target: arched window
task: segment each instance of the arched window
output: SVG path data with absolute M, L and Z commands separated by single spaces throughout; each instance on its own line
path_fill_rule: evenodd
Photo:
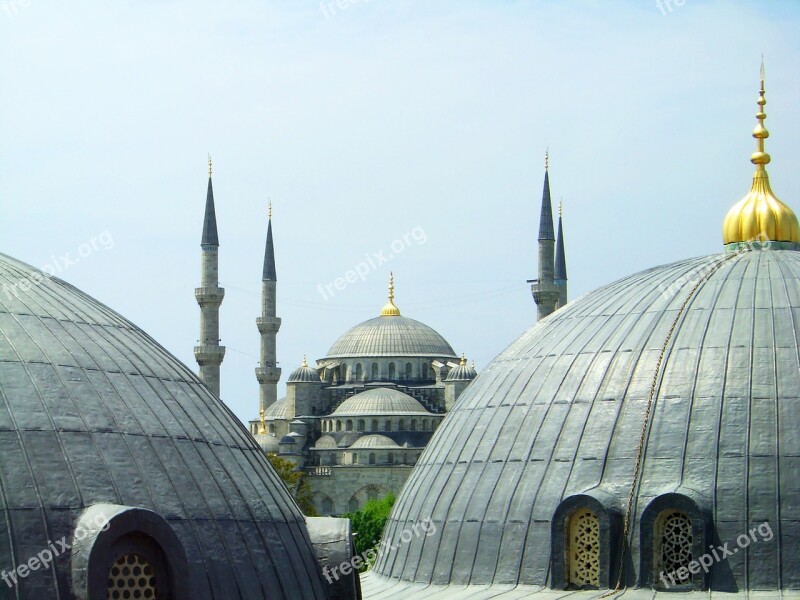
M 275 425 L 271 423 L 270 423 L 268 427 L 268 431 L 270 434 L 274 434 L 275 432 Z
M 366 426 L 365 425 L 365 420 L 363 419 L 359 419 L 358 422 L 357 426 L 357 430 L 362 432 L 365 431 Z
M 157 575 L 153 566 L 145 557 L 135 553 L 129 553 L 118 558 L 116 562 L 112 565 L 108 577 L 108 598 L 149 598 L 154 599 L 165 595 L 166 590 L 161 578 Z
M 332 500 L 327 496 L 322 503 L 322 512 L 325 514 L 334 514 L 334 506 Z
M 352 497 L 349 502 L 348 507 L 350 512 L 354 512 L 358 511 L 359 505 L 358 500 L 354 497 Z
M 329 465 L 334 466 L 336 463 L 336 457 L 335 453 L 331 452 L 329 456 Z
M 372 374 L 371 379 L 374 380 L 378 380 L 379 378 L 379 368 L 378 363 L 372 363 L 372 367 L 371 368 Z
M 392 362 L 389 365 L 389 379 L 393 381 L 396 377 L 396 369 L 395 364 L 396 363 Z
M 392 429 L 391 424 L 391 420 L 387 419 L 385 422 L 385 431 L 390 432 Z
M 342 382 L 346 382 L 347 368 L 346 364 L 341 364 L 340 367 L 340 377 L 339 381 Z
M 354 452 L 352 454 L 352 464 L 358 464 L 358 454 Z
M 340 420 L 337 420 L 336 423 L 336 431 L 339 432 L 342 430 L 342 424 Z
M 422 368 L 422 377 L 420 377 L 424 380 L 428 380 L 430 378 L 429 371 L 429 366 L 427 363 L 423 363 Z
M 353 424 L 352 420 L 348 419 L 346 422 L 346 431 L 352 431 L 353 429 Z
M 422 424 L 422 430 L 424 431 L 428 431 L 428 428 L 429 424 L 427 419 L 423 419 L 421 420 Z
M 369 464 L 372 465 L 376 464 L 376 456 L 374 452 L 369 454 Z
M 379 423 L 377 419 L 372 419 L 371 424 L 371 431 L 376 432 L 374 431 L 378 431 L 379 426 L 378 422 Z
M 410 425 L 410 430 L 412 431 L 416 431 L 417 429 L 417 424 L 416 419 L 412 419 Z
M 583 508 L 574 512 L 569 519 L 568 528 L 568 543 L 569 585 L 579 588 L 600 588 L 600 526 L 598 517 L 590 510 Z
M 363 377 L 363 371 L 361 363 L 357 363 L 356 365 L 355 372 L 355 380 L 358 382 L 362 381 Z
M 691 583 L 691 576 L 687 566 L 693 561 L 693 541 L 692 522 L 688 515 L 684 512 L 676 510 L 666 510 L 661 512 L 656 520 L 654 540 L 655 544 L 655 573 L 669 574 L 675 581 L 675 585 L 685 585 Z
M 408 381 L 412 379 L 412 365 L 409 361 L 409 363 L 406 363 L 405 370 L 405 377 Z
M 394 464 L 394 453 L 392 452 L 388 452 L 387 459 L 388 464 Z
M 399 421 L 398 428 L 399 431 L 404 431 L 405 429 L 405 424 L 404 419 L 400 419 Z

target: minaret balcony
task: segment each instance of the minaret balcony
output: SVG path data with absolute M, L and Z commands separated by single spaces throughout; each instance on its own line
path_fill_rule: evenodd
M 277 333 L 280 328 L 281 324 L 281 318 L 275 317 L 259 317 L 255 320 L 260 334 L 271 333 Z
M 225 354 L 225 347 L 216 345 L 203 345 L 201 346 L 195 346 L 194 351 L 195 359 L 200 366 L 221 364 Z
M 198 303 L 201 307 L 209 305 L 214 306 L 218 306 L 222 303 L 225 293 L 224 288 L 218 287 L 201 287 L 195 289 L 195 296 Z
M 255 372 L 259 384 L 276 383 L 280 380 L 281 373 L 281 369 L 277 367 L 256 367 Z

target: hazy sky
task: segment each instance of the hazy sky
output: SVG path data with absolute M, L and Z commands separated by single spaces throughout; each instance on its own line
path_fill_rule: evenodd
M 749 189 L 760 57 L 766 57 L 770 170 L 773 191 L 797 211 L 800 207 L 800 6 L 797 2 L 672 1 L 596 2 L 398 0 L 170 1 L 0 0 L 0 251 L 39 267 L 46 267 L 131 319 L 192 368 L 200 318 L 193 291 L 199 284 L 201 230 L 207 180 L 207 152 L 214 158 L 214 184 L 220 241 L 220 279 L 227 292 L 221 311 L 221 336 L 228 353 L 222 366 L 222 397 L 243 420 L 256 416 L 259 296 L 268 200 L 273 199 L 278 280 L 279 358 L 284 380 L 306 354 L 318 359 L 347 328 L 379 314 L 390 270 L 394 270 L 401 313 L 434 327 L 481 368 L 536 320 L 527 280 L 536 276 L 536 240 L 545 148 L 550 147 L 552 196 L 563 199 L 571 299 L 638 270 L 688 257 L 720 252 L 723 215 Z M 372 254 L 394 257 L 332 295 L 319 292 Z M 62 269 L 64 254 L 80 261 Z

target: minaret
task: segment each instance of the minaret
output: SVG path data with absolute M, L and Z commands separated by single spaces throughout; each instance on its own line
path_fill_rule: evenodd
M 559 215 L 554 270 L 554 282 L 559 291 L 559 297 L 556 306 L 556 310 L 567 304 L 567 273 L 562 222 L 563 208 L 562 202 L 559 202 L 559 207 L 558 211 Z
M 277 367 L 276 344 L 276 336 L 281 326 L 281 319 L 276 317 L 276 286 L 277 282 L 271 221 L 272 213 L 271 202 L 269 208 L 269 219 L 262 277 L 262 297 L 261 316 L 256 319 L 258 330 L 261 335 L 260 366 L 256 368 L 256 375 L 260 388 L 260 410 L 265 410 L 277 401 L 277 386 L 281 373 L 281 369 Z
M 220 367 L 225 354 L 225 347 L 219 344 L 219 309 L 224 297 L 224 289 L 218 286 L 218 251 L 219 245 L 212 184 L 212 165 L 210 155 L 208 160 L 209 174 L 205 213 L 201 244 L 201 287 L 195 289 L 195 296 L 201 310 L 199 345 L 194 348 L 195 358 L 200 368 L 199 376 L 218 397 L 220 394 Z
M 538 320 L 543 319 L 554 311 L 559 298 L 559 290 L 556 286 L 554 279 L 554 251 L 555 239 L 553 227 L 553 220 L 549 180 L 549 152 L 545 154 L 545 174 L 540 219 L 538 242 L 538 280 L 532 280 L 531 290 L 538 309 Z

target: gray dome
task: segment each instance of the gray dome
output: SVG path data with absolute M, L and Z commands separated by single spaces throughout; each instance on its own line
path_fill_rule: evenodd
M 767 521 L 774 534 L 713 565 L 704 585 L 702 570 L 690 585 L 731 591 L 800 589 L 800 568 L 795 547 L 800 536 L 800 368 L 800 252 L 775 250 L 700 257 L 641 272 L 584 296 L 536 324 L 495 359 L 465 391 L 439 427 L 405 485 L 386 526 L 384 540 L 398 550 L 380 555 L 363 588 L 368 598 L 390 598 L 393 585 L 439 599 L 425 584 L 527 584 L 532 594 L 542 586 L 563 588 L 564 522 L 571 509 L 586 505 L 601 515 L 600 550 L 612 588 L 621 545 L 609 533 L 620 535 L 630 489 L 634 490 L 626 563 L 626 585 L 651 587 L 658 581 L 653 563 L 656 534 L 655 517 L 676 508 L 690 515 L 692 555 L 697 558 L 713 544 L 736 547 L 738 536 Z M 399 537 L 416 523 L 431 518 L 437 532 L 402 543 Z M 637 449 L 644 431 L 641 472 L 635 477 Z M 654 391 L 652 411 L 647 419 L 651 387 Z M 448 590 L 441 598 L 462 597 Z
M 49 566 L 19 579 L 11 596 L 22 598 L 83 598 L 97 584 L 105 592 L 111 566 L 120 552 L 146 553 L 169 574 L 160 582 L 185 581 L 172 595 L 179 599 L 328 598 L 302 515 L 260 449 L 228 408 L 186 367 L 133 323 L 66 283 L 0 253 L 0 288 L 15 292 L 0 294 L 0 509 L 0 563 L 8 572 L 48 547 L 50 540 L 72 539 L 78 522 L 90 514 L 114 515 L 106 532 L 95 531 L 81 542 L 82 552 L 62 555 Z
M 270 406 L 266 408 L 265 413 L 265 419 L 271 419 L 275 420 L 286 419 L 286 397 L 278 400 Z
M 315 442 L 314 448 L 319 449 L 337 449 L 338 447 L 335 439 L 331 436 L 327 435 L 323 435 Z
M 478 375 L 474 368 L 467 366 L 466 362 L 462 359 L 462 363 L 451 369 L 446 376 L 445 381 L 468 381 L 473 379 Z
M 320 376 L 317 370 L 308 366 L 304 361 L 303 365 L 292 372 L 288 378 L 287 383 L 320 383 Z
M 264 452 L 269 453 L 278 453 L 279 449 L 279 442 L 277 437 L 273 434 L 267 434 L 255 434 L 253 437 Z
M 399 448 L 398 444 L 388 437 L 380 434 L 370 434 L 360 438 L 354 442 L 350 448 Z
M 336 417 L 349 416 L 380 416 L 396 414 L 428 414 L 427 410 L 414 398 L 398 390 L 386 388 L 375 388 L 355 395 L 344 401 L 331 415 Z
M 382 357 L 414 356 L 448 358 L 455 357 L 453 349 L 441 335 L 425 324 L 403 316 L 379 316 L 357 325 L 346 332 L 331 346 L 325 358 Z

